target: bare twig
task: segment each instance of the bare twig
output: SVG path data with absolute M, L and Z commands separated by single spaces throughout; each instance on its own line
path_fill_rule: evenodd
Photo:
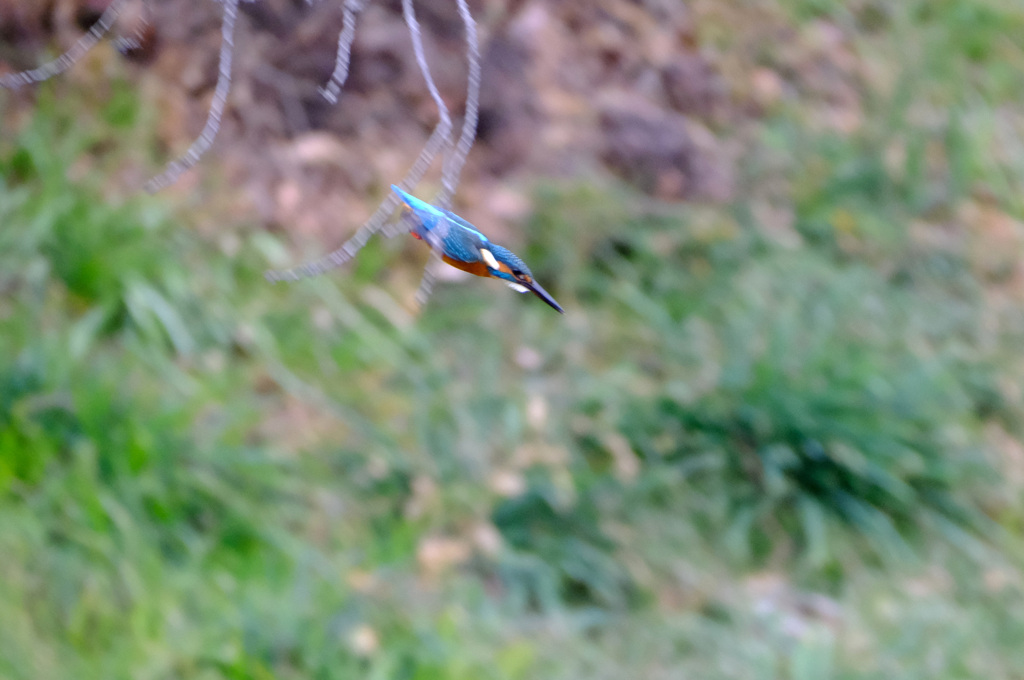
M 443 143 L 446 148 L 451 145 L 449 134 L 451 127 L 451 120 L 449 111 L 433 79 L 428 61 L 426 57 L 418 22 L 416 18 L 412 0 L 402 0 L 403 13 L 409 30 L 417 63 L 429 92 L 438 110 L 441 125 L 447 130 Z M 446 189 L 448 180 L 443 178 Z M 454 192 L 454 186 L 450 189 Z
M 462 128 L 457 145 L 453 153 L 446 157 L 442 172 L 444 179 L 443 188 L 436 201 L 442 208 L 449 209 L 451 201 L 467 156 L 475 140 L 478 120 L 481 73 L 480 55 L 476 24 L 471 14 L 466 0 L 457 0 L 460 15 L 464 23 L 466 34 L 468 73 L 466 106 Z
M 466 0 L 457 0 L 460 15 L 463 21 L 466 33 L 468 74 L 466 106 L 460 137 L 454 151 L 445 156 L 442 172 L 443 186 L 435 201 L 442 208 L 449 209 L 466 158 L 475 140 L 478 120 L 479 94 L 481 72 L 479 46 L 475 23 L 469 10 Z M 423 308 L 429 298 L 436 280 L 436 269 L 442 262 L 437 250 L 433 249 L 431 258 L 426 266 L 415 298 L 418 305 Z
M 450 135 L 452 127 L 449 111 L 435 84 L 426 58 L 421 35 L 412 0 L 403 0 L 403 13 L 409 32 L 417 62 L 432 98 L 438 108 L 440 120 L 411 169 L 399 184 L 402 189 L 409 189 L 420 180 L 439 151 L 451 143 Z M 398 205 L 398 198 L 391 192 L 361 229 L 338 249 L 319 259 L 288 270 L 266 272 L 266 278 L 271 281 L 294 280 L 318 276 L 351 260 L 373 235 L 381 231 L 388 237 L 409 230 L 404 227 L 385 228 L 385 221 Z M 475 24 L 472 31 L 475 43 Z
M 202 156 L 211 146 L 219 130 L 223 114 L 231 86 L 231 74 L 234 49 L 234 35 L 240 0 L 222 0 L 223 8 L 222 33 L 222 43 L 220 51 L 218 80 L 205 125 L 199 136 L 181 157 L 169 163 L 164 171 L 146 183 L 145 189 L 151 193 L 161 190 L 177 180 L 182 173 L 195 166 Z
M 18 89 L 23 86 L 38 83 L 46 80 L 62 73 L 79 61 L 86 53 L 94 47 L 111 28 L 119 15 L 123 11 L 129 0 L 114 0 L 102 14 L 95 24 L 68 50 L 54 60 L 33 69 L 11 74 L 0 75 L 0 86 L 9 89 Z
M 439 114 L 439 121 L 416 161 L 399 186 L 407 191 L 420 180 L 439 151 L 447 148 L 442 170 L 442 188 L 437 201 L 444 209 L 450 205 L 466 158 L 475 139 L 478 120 L 481 71 L 479 46 L 476 26 L 465 0 L 457 0 L 460 14 L 466 29 L 468 73 L 466 108 L 459 139 L 453 150 L 450 134 L 452 127 L 450 113 L 434 82 L 425 54 L 412 0 L 402 0 L 403 11 L 419 68 Z M 373 215 L 356 234 L 338 249 L 319 259 L 289 270 L 267 272 L 270 281 L 292 280 L 319 275 L 352 259 L 374 234 L 380 232 L 389 237 L 409 231 L 408 224 L 385 225 L 385 220 L 397 206 L 398 198 L 390 192 Z M 346 4 L 345 24 L 339 42 L 337 65 L 329 85 L 321 91 L 333 102 L 347 77 L 352 40 L 354 36 L 356 15 L 363 7 L 357 0 Z M 431 257 L 426 267 L 416 295 L 416 302 L 421 307 L 425 305 L 436 280 L 435 270 L 442 259 L 436 243 L 432 244 Z
M 342 246 L 323 257 L 287 270 L 271 270 L 265 273 L 265 277 L 271 282 L 284 281 L 292 281 L 319 276 L 351 260 L 366 244 L 372 236 L 381 231 L 385 226 L 386 221 L 398 205 L 399 199 L 390 191 L 370 219 L 348 240 Z M 424 175 L 432 160 L 441 149 L 450 131 L 450 123 L 447 128 L 438 123 L 412 167 L 399 184 L 402 189 L 407 190 L 417 183 Z M 382 230 L 387 237 L 408 231 L 406 228 Z
M 436 272 L 437 268 L 443 263 L 439 250 L 432 249 L 430 258 L 424 269 L 422 277 L 415 296 L 415 302 L 421 308 L 425 306 L 433 289 L 437 277 Z
M 420 181 L 437 155 L 443 152 L 442 187 L 436 202 L 444 208 L 449 207 L 467 156 L 475 138 L 478 119 L 481 70 L 477 30 L 466 0 L 456 0 L 465 28 L 468 70 L 466 106 L 458 141 L 453 144 L 451 114 L 438 89 L 431 72 L 412 0 L 402 0 L 403 15 L 408 28 L 417 64 L 432 99 L 438 110 L 439 120 L 415 161 L 398 186 L 408 191 Z M 232 84 L 232 65 L 235 47 L 234 39 L 240 3 L 257 0 L 214 0 L 222 5 L 222 42 L 219 55 L 218 78 L 204 127 L 187 151 L 146 184 L 146 191 L 155 192 L 174 182 L 186 171 L 192 168 L 211 147 L 220 129 Z M 267 272 L 268 280 L 292 280 L 319 275 L 348 261 L 360 251 L 374 234 L 381 232 L 388 237 L 409 231 L 409 224 L 388 225 L 387 220 L 399 203 L 397 196 L 390 192 L 369 220 L 340 248 L 319 259 L 289 270 Z M 41 82 L 62 73 L 79 61 L 112 27 L 130 0 L 113 0 L 94 25 L 66 52 L 54 60 L 34 69 L 0 76 L 0 87 L 14 89 Z M 357 17 L 371 0 L 344 0 L 343 27 L 339 35 L 335 68 L 327 84 L 319 89 L 329 102 L 336 102 L 349 74 Z M 425 271 L 417 297 L 419 304 L 424 304 L 435 279 L 433 268 L 440 260 L 437 244 L 432 244 L 432 258 Z M 148 0 L 142 0 L 144 13 L 135 36 L 118 38 L 115 46 L 122 51 L 138 47 L 138 37 L 148 22 Z M 311 5 L 320 0 L 306 0 Z
M 352 44 L 355 38 L 356 18 L 365 6 L 366 0 L 346 0 L 344 8 L 343 28 L 339 36 L 335 69 L 327 85 L 320 89 L 320 93 L 332 104 L 337 103 L 338 96 L 348 76 Z

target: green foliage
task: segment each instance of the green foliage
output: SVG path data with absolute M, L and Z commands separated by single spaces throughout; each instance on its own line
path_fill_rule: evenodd
M 906 540 L 934 521 L 979 527 L 986 523 L 969 498 L 987 474 L 975 437 L 985 414 L 1000 409 L 987 364 L 964 359 L 960 347 L 977 342 L 974 288 L 952 285 L 941 277 L 884 279 L 862 263 L 834 264 L 830 246 L 790 254 L 723 223 L 696 234 L 685 225 L 658 218 L 641 220 L 589 249 L 591 265 L 577 295 L 602 290 L 623 303 L 619 314 L 629 322 L 599 332 L 593 344 L 614 349 L 619 361 L 573 391 L 584 396 L 578 407 L 597 431 L 580 438 L 591 459 L 606 475 L 615 472 L 603 441 L 619 431 L 645 465 L 640 486 L 646 494 L 673 493 L 656 480 L 663 479 L 713 500 L 696 513 L 705 517 L 705 529 L 736 554 L 764 558 L 788 547 L 781 537 L 789 535 L 813 565 L 826 566 L 839 557 L 835 545 L 848 541 L 834 532 L 844 528 L 863 538 L 882 557 L 908 556 Z M 574 208 L 552 202 L 539 219 L 545 239 L 559 239 L 550 229 L 564 218 L 571 232 Z M 622 365 L 651 366 L 644 381 L 616 371 Z M 682 476 L 664 475 L 663 468 L 677 468 Z M 946 276 L 964 276 L 954 268 Z
M 402 336 L 379 310 L 348 303 L 349 294 L 373 280 L 371 269 L 344 294 L 329 285 L 270 288 L 261 276 L 269 257 L 280 257 L 281 247 L 263 235 L 244 237 L 234 260 L 197 235 L 172 224 L 167 209 L 142 197 L 124 201 L 99 194 L 99 174 L 69 178 L 68 163 L 89 167 L 88 150 L 104 143 L 70 134 L 45 101 L 29 126 L 2 146 L 0 282 L 7 294 L 0 317 L 0 536 L 0 629 L 17 632 L 0 640 L 0 675 L 7 677 L 276 677 L 523 678 L 531 659 L 528 649 L 495 633 L 466 645 L 467 626 L 438 611 L 421 614 L 387 598 L 353 592 L 344 578 L 349 571 L 396 570 L 407 580 L 424 526 L 406 516 L 413 481 L 430 469 L 424 458 L 402 461 L 403 446 L 451 446 L 454 424 L 440 400 L 416 417 L 439 416 L 417 424 L 416 438 L 399 444 L 376 424 L 389 400 L 370 400 L 343 380 L 341 392 L 306 382 L 341 370 L 368 389 L 381 378 L 430 396 L 442 380 L 419 335 Z M 345 446 L 307 459 L 294 442 L 302 427 L 280 418 L 288 403 L 300 403 L 303 414 L 328 413 L 333 440 Z M 309 312 L 320 307 L 349 326 L 351 332 L 323 334 Z M 386 655 L 353 643 L 354 633 L 367 624 L 386 645 Z M 440 455 L 441 470 L 455 469 L 459 459 Z M 121 100 L 118 116 L 128 116 L 136 103 Z M 340 521 L 332 512 L 338 501 L 345 509 Z
M 67 296 L 72 309 L 83 310 L 79 335 L 83 343 L 98 335 L 126 330 L 148 342 L 168 343 L 180 354 L 190 354 L 200 340 L 194 333 L 206 324 L 188 324 L 185 317 L 204 314 L 195 291 L 187 283 L 188 273 L 182 263 L 163 256 L 182 235 L 170 235 L 166 216 L 139 205 L 115 205 L 88 191 L 72 190 L 66 179 L 68 169 L 62 160 L 82 152 L 76 137 L 61 138 L 41 116 L 0 155 L 0 172 L 10 184 L 1 188 L 12 197 L 9 223 L 19 225 L 0 234 L 0 261 L 4 285 L 27 291 L 21 299 L 32 305 L 51 294 Z M 59 290 L 47 286 L 47 275 L 60 284 Z
M 964 429 L 975 428 L 978 405 L 962 387 L 962 372 L 954 362 L 929 348 L 925 357 L 911 348 L 929 344 L 929 330 L 917 328 L 912 295 L 889 290 L 864 268 L 836 269 L 813 258 L 784 256 L 767 260 L 735 277 L 733 294 L 721 300 L 712 318 L 690 319 L 688 324 L 708 323 L 715 327 L 721 349 L 715 382 L 678 400 L 667 396 L 633 403 L 621 421 L 622 430 L 649 459 L 687 466 L 698 460 L 714 460 L 710 469 L 697 473 L 694 481 L 707 478 L 717 492 L 726 496 L 732 518 L 729 535 L 747 550 L 770 547 L 772 530 L 780 526 L 798 536 L 817 562 L 828 556 L 826 521 L 835 517 L 869 539 L 879 551 L 900 547 L 900 533 L 933 511 L 961 523 L 973 513 L 955 495 L 968 488 L 981 467 L 971 447 L 958 444 Z M 657 439 L 674 432 L 671 446 L 658 446 Z
M 937 2 L 922 2 L 915 5 L 916 19 L 923 24 L 934 24 L 942 27 L 952 42 L 946 47 L 956 54 L 965 56 L 971 63 L 987 62 L 999 53 L 1003 36 L 1020 30 L 1024 25 L 1024 16 L 1019 7 L 1013 7 L 1011 3 L 983 2 L 976 0 L 941 0 Z
M 590 605 L 620 609 L 630 601 L 632 583 L 628 574 L 615 559 L 614 544 L 599 526 L 600 511 L 593 498 L 601 492 L 591 488 L 584 497 L 567 502 L 548 478 L 534 476 L 528 490 L 521 495 L 498 504 L 494 510 L 493 521 L 514 552 L 500 565 L 510 597 L 519 610 L 529 604 L 551 611 L 563 604 Z

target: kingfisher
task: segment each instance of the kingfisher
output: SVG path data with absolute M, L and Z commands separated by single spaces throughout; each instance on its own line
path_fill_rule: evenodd
M 514 290 L 520 293 L 531 292 L 557 311 L 564 314 L 563 308 L 534 279 L 531 271 L 519 257 L 507 249 L 492 242 L 471 223 L 449 211 L 436 207 L 413 196 L 392 184 L 392 189 L 403 202 L 406 214 L 410 215 L 414 225 L 410 235 L 419 240 L 423 240 L 440 253 L 444 262 L 456 268 L 481 277 L 502 279 Z

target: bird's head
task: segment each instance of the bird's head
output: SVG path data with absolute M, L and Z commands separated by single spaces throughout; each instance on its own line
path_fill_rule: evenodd
M 519 257 L 507 249 L 492 243 L 488 243 L 486 248 L 481 250 L 481 256 L 491 276 L 506 281 L 513 290 L 522 293 L 529 291 L 560 313 L 564 313 L 563 309 L 546 290 L 535 281 L 531 271 Z

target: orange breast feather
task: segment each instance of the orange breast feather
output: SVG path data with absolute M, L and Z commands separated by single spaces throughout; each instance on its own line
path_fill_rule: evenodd
M 473 262 L 466 262 L 454 259 L 444 254 L 442 258 L 444 262 L 456 268 L 474 275 L 482 277 L 490 277 L 489 269 L 483 261 Z

